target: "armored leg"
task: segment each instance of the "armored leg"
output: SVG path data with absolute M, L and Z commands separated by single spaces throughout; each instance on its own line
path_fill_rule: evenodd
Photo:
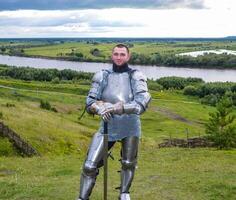
M 124 138 L 122 141 L 122 158 L 121 162 L 122 166 L 121 175 L 121 187 L 120 191 L 121 195 L 120 194 L 120 199 L 129 199 L 129 189 L 131 185 L 134 175 L 136 165 L 137 161 L 137 154 L 138 150 L 139 138 L 135 136 L 131 136 Z M 126 198 L 121 198 L 124 197 Z
M 102 166 L 100 163 L 102 163 L 103 155 L 104 155 L 103 142 L 103 135 L 99 132 L 94 135 L 88 151 L 87 157 L 84 163 L 80 181 L 80 192 L 79 199 L 84 200 L 88 200 L 93 188 L 95 184 L 96 178 L 99 172 L 98 168 Z M 112 147 L 114 143 L 110 143 L 108 148 Z

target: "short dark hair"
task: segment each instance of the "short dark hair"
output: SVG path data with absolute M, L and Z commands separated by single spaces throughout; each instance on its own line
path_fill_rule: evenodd
M 115 45 L 112 50 L 113 51 L 116 47 L 121 48 L 126 48 L 126 49 L 129 54 L 129 49 L 127 45 L 120 43 L 116 45 Z

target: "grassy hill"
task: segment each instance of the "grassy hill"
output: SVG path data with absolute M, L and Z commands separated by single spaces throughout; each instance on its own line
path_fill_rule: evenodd
M 2 79 L 0 82 L 1 87 L 0 91 L 1 95 L 0 102 L 3 115 L 3 122 L 13 129 L 32 144 L 41 154 L 60 154 L 67 151 L 75 153 L 77 148 L 84 149 L 91 135 L 97 130 L 99 123 L 99 118 L 86 114 L 82 120 L 77 119 L 84 109 L 85 95 L 79 95 L 77 91 L 87 91 L 89 87 L 78 83 L 70 84 L 56 84 L 40 82 L 30 82 L 15 80 Z M 156 145 L 164 138 L 168 138 L 171 135 L 175 137 L 186 137 L 186 129 L 188 129 L 191 136 L 196 136 L 204 134 L 204 128 L 202 123 L 208 119 L 208 111 L 211 111 L 215 108 L 201 105 L 197 99 L 184 96 L 179 92 L 175 91 L 158 92 L 152 92 L 153 99 L 149 109 L 142 117 L 143 124 L 142 128 L 144 133 L 142 138 Z M 40 104 L 41 99 L 48 101 L 58 112 L 54 112 L 41 109 Z M 15 105 L 12 107 L 6 107 L 7 103 Z M 67 149 L 62 150 L 62 147 Z
M 68 83 L 56 84 L 44 82 L 30 82 L 8 79 L 0 79 L 0 111 L 2 115 L 1 120 L 31 144 L 42 155 L 41 157 L 25 158 L 19 157 L 6 139 L 0 138 L 0 199 L 10 200 L 15 199 L 25 200 L 30 199 L 36 200 L 67 199 L 75 199 L 79 186 L 79 176 L 87 147 L 92 136 L 96 131 L 99 125 L 99 118 L 86 114 L 82 120 L 77 120 L 83 110 L 86 95 L 81 95 L 81 90 L 86 92 L 89 86 L 78 83 Z M 151 91 L 153 99 L 148 111 L 142 117 L 142 130 L 143 134 L 140 146 L 138 167 L 131 193 L 131 197 L 136 200 L 142 199 L 165 200 L 173 199 L 184 200 L 234 199 L 236 192 L 236 150 L 220 151 L 213 148 L 189 149 L 171 148 L 159 149 L 158 144 L 165 138 L 173 137 L 186 138 L 186 129 L 189 133 L 189 137 L 204 135 L 204 124 L 208 118 L 208 113 L 216 108 L 200 104 L 197 98 L 184 96 L 181 91 L 165 91 L 161 92 Z M 115 173 L 120 167 L 119 158 L 119 142 L 113 150 L 115 161 L 109 160 L 109 199 L 117 199 L 118 191 L 113 189 L 119 185 L 119 174 Z M 91 199 L 98 200 L 102 199 L 102 169 Z M 49 111 L 40 108 L 40 99 L 47 100 L 58 112 Z M 9 107 L 6 103 L 13 105 Z

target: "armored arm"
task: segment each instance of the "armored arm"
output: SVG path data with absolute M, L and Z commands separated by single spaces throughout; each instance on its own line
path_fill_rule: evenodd
M 123 105 L 124 113 L 129 114 L 141 114 L 145 111 L 148 106 L 148 105 L 151 100 L 151 96 L 149 92 L 148 93 L 147 80 L 146 76 L 144 76 L 142 72 L 138 71 L 134 71 L 132 76 L 131 83 L 132 91 L 133 89 L 134 100 L 128 103 L 126 103 Z
M 90 114 L 96 114 L 101 116 L 104 121 L 109 121 L 111 117 L 111 112 L 113 109 L 113 105 L 110 103 L 101 101 L 101 94 L 104 82 L 104 77 L 107 75 L 105 71 L 100 71 L 95 74 L 92 80 L 92 85 L 90 90 L 89 91 L 86 101 L 86 111 Z
M 92 79 L 92 83 L 91 88 L 87 96 L 86 103 L 86 111 L 90 114 L 97 114 L 94 111 L 94 107 L 91 107 L 92 105 L 101 99 L 102 84 L 104 76 L 104 71 L 96 72 Z

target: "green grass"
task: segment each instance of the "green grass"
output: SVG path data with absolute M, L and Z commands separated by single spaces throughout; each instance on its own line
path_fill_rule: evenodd
M 86 97 L 75 90 L 88 90 L 88 86 L 77 84 L 53 84 L 45 82 L 28 82 L 17 80 L 0 79 L 0 84 L 11 88 L 0 88 L 0 111 L 3 115 L 2 121 L 19 134 L 41 153 L 42 157 L 20 158 L 7 140 L 0 137 L 0 199 L 7 200 L 44 200 L 59 199 L 64 200 L 75 199 L 78 193 L 81 168 L 89 142 L 99 125 L 99 117 L 93 117 L 87 114 L 79 122 L 78 118 L 82 112 Z M 208 112 L 215 111 L 214 107 L 200 105 L 197 98 L 185 96 L 179 91 L 165 91 L 161 92 L 151 91 L 153 99 L 147 112 L 141 116 L 143 134 L 140 142 L 138 167 L 131 191 L 131 197 L 135 200 L 143 199 L 160 200 L 219 200 L 224 199 L 233 200 L 236 194 L 236 150 L 220 151 L 213 148 L 184 149 L 172 148 L 159 149 L 158 144 L 165 138 L 173 137 L 186 138 L 186 128 L 189 132 L 189 137 L 204 135 L 204 128 L 203 124 L 208 120 Z M 119 185 L 119 174 L 114 172 L 120 169 L 119 156 L 120 143 L 114 147 L 113 153 L 116 161 L 109 161 L 109 199 L 117 199 L 119 192 L 113 189 Z M 91 199 L 96 200 L 102 199 L 102 169 L 95 187 Z M 46 111 L 40 108 L 40 99 L 48 100 L 59 112 Z M 177 115 L 185 118 L 188 122 L 173 118 Z M 13 107 L 6 107 L 7 103 L 15 104 Z
M 137 200 L 147 199 L 158 200 L 167 200 L 171 199 L 178 200 L 223 200 L 221 199 L 233 200 L 236 194 L 236 179 L 235 150 L 231 151 L 220 151 L 212 149 L 181 149 L 177 148 L 161 149 L 145 149 L 141 146 L 139 154 L 139 161 L 131 191 L 131 198 Z M 0 198 L 4 200 L 14 200 L 18 199 L 25 200 L 29 199 L 38 200 L 46 200 L 57 199 L 64 200 L 75 199 L 78 194 L 80 173 L 83 160 L 83 156 L 61 156 L 57 157 L 37 157 L 31 158 L 7 157 L 0 157 Z M 115 172 L 120 168 L 120 163 L 118 162 L 119 154 L 117 146 L 114 151 L 115 161 L 109 161 L 108 199 L 117 199 L 119 193 L 114 188 L 119 185 L 119 174 Z M 101 170 L 91 197 L 94 200 L 101 200 L 103 188 L 103 170 Z
M 72 152 L 76 152 L 76 146 L 81 145 L 84 149 L 85 143 L 89 140 L 88 136 L 95 132 L 99 124 L 98 117 L 93 117 L 86 114 L 80 122 L 78 119 L 84 108 L 85 96 L 77 94 L 82 90 L 88 92 L 88 86 L 73 84 L 54 84 L 43 82 L 30 82 L 8 79 L 0 80 L 0 84 L 11 88 L 0 88 L 1 97 L 0 102 L 3 105 L 8 102 L 16 105 L 11 108 L 2 105 L 1 111 L 4 115 L 4 122 L 19 133 L 42 153 L 54 153 L 61 154 L 61 145 L 67 149 L 69 145 Z M 153 100 L 148 111 L 141 117 L 143 121 L 142 127 L 143 133 L 143 140 L 146 141 L 152 140 L 152 143 L 157 145 L 164 138 L 169 138 L 170 136 L 182 138 L 186 138 L 186 129 L 188 129 L 190 137 L 204 134 L 204 128 L 202 124 L 208 118 L 208 111 L 214 110 L 214 108 L 200 105 L 196 98 L 188 97 L 183 95 L 177 91 L 172 91 L 158 92 L 152 91 Z M 59 113 L 43 110 L 39 108 L 40 102 L 40 98 L 49 101 L 51 105 L 57 109 Z M 192 122 L 188 123 L 179 120 L 173 119 L 173 117 L 165 113 L 161 113 L 157 110 L 161 108 L 171 113 L 179 115 Z M 43 148 L 40 145 L 43 141 L 45 144 Z M 21 116 L 24 112 L 24 117 Z
M 13 147 L 12 143 L 9 142 L 7 138 L 2 138 L 4 137 L 0 136 L 0 156 L 17 156 L 17 152 Z

